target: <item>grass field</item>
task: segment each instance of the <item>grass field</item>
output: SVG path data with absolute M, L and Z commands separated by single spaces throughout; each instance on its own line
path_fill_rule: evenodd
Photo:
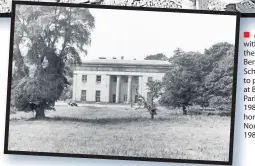
M 201 115 L 197 116 L 184 116 L 177 111 L 172 111 L 165 109 L 160 109 L 154 120 L 150 120 L 150 114 L 145 110 L 135 110 L 131 108 L 108 108 L 86 107 L 78 107 L 58 106 L 55 111 L 46 112 L 46 116 L 51 118 L 44 120 L 31 120 L 32 113 L 25 113 L 19 112 L 10 116 L 9 139 L 9 150 L 47 152 L 87 154 L 109 155 L 118 156 L 152 157 L 163 158 L 182 159 L 205 160 L 228 161 L 230 126 L 230 117 L 210 116 Z

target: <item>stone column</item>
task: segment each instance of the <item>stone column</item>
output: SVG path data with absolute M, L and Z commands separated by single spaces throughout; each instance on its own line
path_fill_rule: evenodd
M 108 88 L 105 92 L 105 101 L 109 103 L 110 102 L 110 98 L 111 86 L 111 76 L 110 75 L 106 75 L 106 79 L 105 82 L 106 86 L 104 87 Z
M 128 103 L 132 102 L 132 86 L 131 88 L 132 82 L 132 76 L 128 76 L 128 82 L 127 95 L 127 101 Z
M 143 77 L 141 76 L 139 76 L 139 85 L 138 83 L 139 86 L 138 91 L 142 96 L 143 94 L 142 95 L 143 91 L 143 89 L 142 91 L 143 87 Z
M 120 95 L 120 82 L 121 76 L 117 76 L 116 89 L 116 103 L 119 103 Z
M 73 76 L 73 87 L 72 100 L 75 101 L 76 101 L 76 96 L 77 86 L 76 88 L 77 80 L 77 73 L 74 73 Z

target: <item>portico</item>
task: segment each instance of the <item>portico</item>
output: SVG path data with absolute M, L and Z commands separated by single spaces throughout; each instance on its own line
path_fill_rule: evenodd
M 74 66 L 73 89 L 73 100 L 79 102 L 84 102 L 91 103 L 95 102 L 102 103 L 136 103 L 138 100 L 138 96 L 136 92 L 136 88 L 138 88 L 138 92 L 146 98 L 148 89 L 146 85 L 149 79 L 157 80 L 161 80 L 171 65 L 167 62 L 163 61 L 141 60 L 143 61 L 135 60 L 112 60 L 100 59 L 98 60 L 93 60 L 85 62 L 81 65 L 77 66 Z
M 126 103 L 135 102 L 136 98 L 136 94 L 135 89 L 137 88 L 139 89 L 138 81 L 139 83 L 139 77 L 143 77 L 142 76 L 126 75 L 108 75 L 110 76 L 109 89 L 109 102 L 112 103 Z

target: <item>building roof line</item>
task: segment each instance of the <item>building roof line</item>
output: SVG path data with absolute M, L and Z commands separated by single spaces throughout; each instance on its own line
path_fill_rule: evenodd
M 89 66 L 87 65 L 96 66 L 112 66 L 112 68 L 114 64 L 114 66 L 118 66 L 125 67 L 122 65 L 126 65 L 127 67 L 134 66 L 158 66 L 170 67 L 171 64 L 170 63 L 166 61 L 154 60 L 115 60 L 117 59 L 110 60 L 104 59 L 100 59 L 98 60 L 87 60 L 83 62 L 79 65 L 73 65 L 76 66 Z

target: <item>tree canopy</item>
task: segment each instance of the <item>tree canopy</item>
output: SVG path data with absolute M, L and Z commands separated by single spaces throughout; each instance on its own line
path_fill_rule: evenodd
M 183 108 L 183 114 L 187 114 L 186 107 L 194 104 L 199 105 L 202 107 L 206 107 L 210 106 L 216 108 L 220 110 L 230 111 L 231 104 L 232 88 L 233 80 L 234 54 L 234 46 L 228 43 L 218 43 L 207 49 L 206 48 L 203 54 L 196 52 L 185 52 L 179 48 L 174 51 L 174 55 L 170 58 L 171 68 L 166 74 L 163 81 L 164 89 L 164 93 L 162 94 L 161 103 L 170 106 Z
M 194 52 L 188 52 L 184 53 L 184 52 L 178 49 L 176 49 L 173 56 L 170 60 L 171 65 L 172 63 L 171 69 L 166 74 L 164 78 L 165 91 L 163 94 L 161 101 L 165 104 L 170 105 L 174 107 L 183 107 L 184 113 L 185 114 L 186 114 L 186 110 L 185 112 L 187 106 L 192 105 L 193 101 L 197 94 L 199 83 L 201 79 L 199 74 L 200 70 L 198 66 L 197 65 L 197 59 L 199 59 L 201 55 L 200 53 Z
M 167 56 L 162 53 L 158 53 L 158 54 L 149 55 L 145 57 L 145 60 L 157 60 L 168 61 L 169 59 L 170 58 L 166 57 Z
M 80 63 L 81 61 L 80 55 L 86 55 L 86 46 L 90 44 L 91 41 L 90 36 L 94 26 L 94 18 L 90 13 L 88 9 L 80 8 L 61 7 L 53 6 L 42 6 L 38 7 L 34 6 L 18 6 L 16 10 L 14 36 L 14 46 L 13 55 L 15 72 L 12 81 L 13 85 L 12 96 L 16 107 L 21 110 L 27 109 L 29 102 L 37 103 L 38 107 L 38 110 L 36 115 L 44 117 L 44 110 L 53 107 L 55 102 L 59 98 L 63 91 L 69 83 L 66 77 L 71 75 L 71 64 Z

